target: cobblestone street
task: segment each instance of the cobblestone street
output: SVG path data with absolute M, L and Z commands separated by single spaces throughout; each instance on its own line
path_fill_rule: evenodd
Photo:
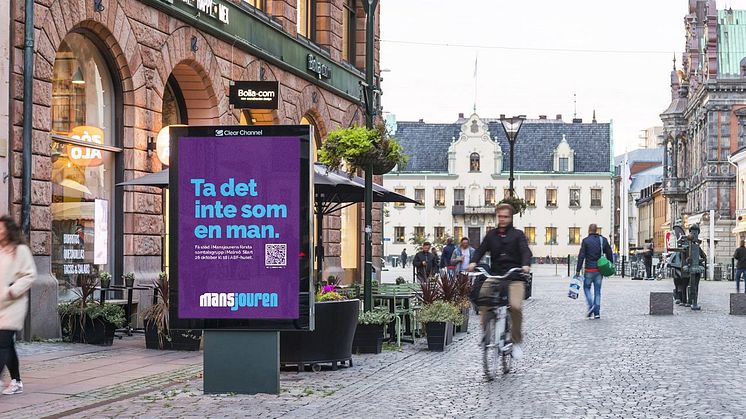
M 443 353 L 428 352 L 423 341 L 375 356 L 356 356 L 354 368 L 301 374 L 283 371 L 281 396 L 201 395 L 200 357 L 184 354 L 147 351 L 142 343 L 117 350 L 118 340 L 112 350 L 64 344 L 21 344 L 22 371 L 27 375 L 24 395 L 0 397 L 0 416 L 113 417 L 462 417 L 737 417 L 746 412 L 742 389 L 746 387 L 746 366 L 742 354 L 746 318 L 728 315 L 728 294 L 734 287 L 732 282 L 703 282 L 701 289 L 702 312 L 676 307 L 674 316 L 648 316 L 648 292 L 671 290 L 671 281 L 636 281 L 616 279 L 605 280 L 600 321 L 583 319 L 584 303 L 566 298 L 566 280 L 553 276 L 553 272 L 539 272 L 534 287 L 534 296 L 525 306 L 525 357 L 514 365 L 514 372 L 489 384 L 482 379 L 476 317 L 472 317 L 469 334 L 463 334 Z M 76 393 L 71 390 L 79 374 L 117 374 L 129 357 L 160 356 L 175 366 L 146 373 L 125 372 L 131 379 L 108 380 L 97 390 Z M 57 389 L 43 386 L 43 370 L 66 368 L 68 377 Z M 79 372 L 80 362 L 95 363 L 99 367 Z M 30 406 L 23 402 L 35 399 L 39 401 Z M 33 361 L 46 354 L 47 361 Z

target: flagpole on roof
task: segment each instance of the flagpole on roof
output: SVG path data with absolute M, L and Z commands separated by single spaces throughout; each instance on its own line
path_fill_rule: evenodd
M 478 87 L 477 88 L 478 74 L 478 50 L 476 53 L 475 59 L 474 76 L 473 74 L 474 82 L 474 98 L 473 109 L 473 113 L 476 113 L 477 93 Z

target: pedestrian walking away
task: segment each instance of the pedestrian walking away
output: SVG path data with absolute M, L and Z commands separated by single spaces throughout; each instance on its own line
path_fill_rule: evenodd
M 28 291 L 36 276 L 36 270 L 30 248 L 24 244 L 22 232 L 15 221 L 10 216 L 2 216 L 0 220 L 0 375 L 7 366 L 11 380 L 2 391 L 2 395 L 11 395 L 23 392 L 23 385 L 21 380 L 18 356 L 15 347 L 15 341 L 16 333 L 23 328 L 28 305 Z
M 413 259 L 413 265 L 416 270 L 417 276 L 420 277 L 428 278 L 437 272 L 438 268 L 438 261 L 431 251 L 431 242 L 424 242 L 422 246 L 422 250 L 415 255 Z
M 525 273 L 529 273 L 532 255 L 525 234 L 513 226 L 513 220 L 514 208 L 509 204 L 499 204 L 496 209 L 497 221 L 497 228 L 490 230 L 485 236 L 478 249 L 473 253 L 473 257 L 468 266 L 468 271 L 472 272 L 483 256 L 489 252 L 491 256 L 491 275 L 504 275 L 514 268 L 519 268 Z M 522 329 L 522 303 L 525 293 L 525 281 L 521 275 L 512 278 L 508 288 L 508 300 L 511 325 L 511 342 L 513 342 L 512 353 L 513 357 L 517 359 L 521 357 L 523 352 L 522 347 L 523 338 Z M 492 291 L 492 287 L 483 285 L 480 291 L 480 299 L 490 300 L 489 295 Z M 480 310 L 483 326 L 487 315 L 487 310 Z
M 602 236 L 597 233 L 597 224 L 590 224 L 588 230 L 588 236 L 582 240 L 577 262 L 576 273 L 579 276 L 585 264 L 583 288 L 588 306 L 587 317 L 590 318 L 600 319 L 600 307 L 601 297 L 602 275 L 598 268 L 598 261 L 603 254 L 611 261 L 613 257 L 612 251 L 608 241 Z M 593 287 L 593 293 L 591 293 L 591 287 Z
M 456 248 L 453 242 L 453 238 L 449 237 L 446 242 L 441 254 L 440 268 L 447 268 L 449 275 L 453 275 L 455 270 L 455 266 L 452 262 L 452 256 Z
M 736 250 L 733 257 L 737 262 L 736 267 L 736 273 L 735 277 L 736 287 L 737 292 L 740 292 L 740 282 L 743 276 L 744 282 L 744 292 L 746 292 L 746 241 L 741 240 L 740 245 Z
M 407 249 L 403 249 L 400 256 L 401 258 L 402 268 L 406 268 L 407 260 L 408 256 L 406 250 Z
M 653 244 L 649 242 L 645 244 L 643 254 L 643 262 L 645 267 L 646 275 L 647 280 L 653 279 L 652 272 L 652 263 L 654 251 Z

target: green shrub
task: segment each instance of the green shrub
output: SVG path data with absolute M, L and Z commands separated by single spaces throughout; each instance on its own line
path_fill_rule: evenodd
M 441 300 L 437 300 L 432 303 L 425 305 L 421 311 L 418 319 L 423 323 L 436 322 L 450 322 L 456 324 L 463 322 L 463 316 L 460 309 L 457 305 Z
M 387 308 L 377 308 L 367 312 L 360 312 L 358 319 L 358 324 L 363 325 L 381 325 L 386 324 L 393 320 L 394 316 Z

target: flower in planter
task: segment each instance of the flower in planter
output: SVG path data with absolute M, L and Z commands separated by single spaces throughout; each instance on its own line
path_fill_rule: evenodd
M 122 278 L 126 287 L 130 288 L 134 286 L 135 276 L 133 272 L 129 272 L 122 275 Z
M 340 128 L 330 132 L 326 140 L 319 151 L 319 161 L 324 164 L 331 170 L 340 170 L 344 164 L 352 177 L 357 170 L 365 170 L 370 166 L 374 174 L 380 175 L 391 171 L 396 165 L 403 166 L 408 160 L 400 144 L 386 133 L 385 126 L 381 125 L 376 129 L 369 129 L 361 127 Z
M 394 319 L 394 314 L 390 313 L 388 309 L 384 307 L 380 307 L 366 312 L 360 312 L 358 318 L 358 325 L 383 325 L 388 323 Z
M 112 275 L 108 272 L 104 271 L 99 273 L 99 279 L 101 288 L 109 288 L 111 281 Z
M 455 324 L 463 322 L 463 318 L 460 307 L 455 304 L 441 300 L 437 300 L 432 303 L 425 305 L 420 312 L 419 319 L 422 323 L 439 322 L 450 322 Z
M 318 302 L 346 300 L 345 296 L 341 294 L 336 291 L 336 285 L 327 285 L 322 287 L 321 291 L 316 295 L 316 301 Z

